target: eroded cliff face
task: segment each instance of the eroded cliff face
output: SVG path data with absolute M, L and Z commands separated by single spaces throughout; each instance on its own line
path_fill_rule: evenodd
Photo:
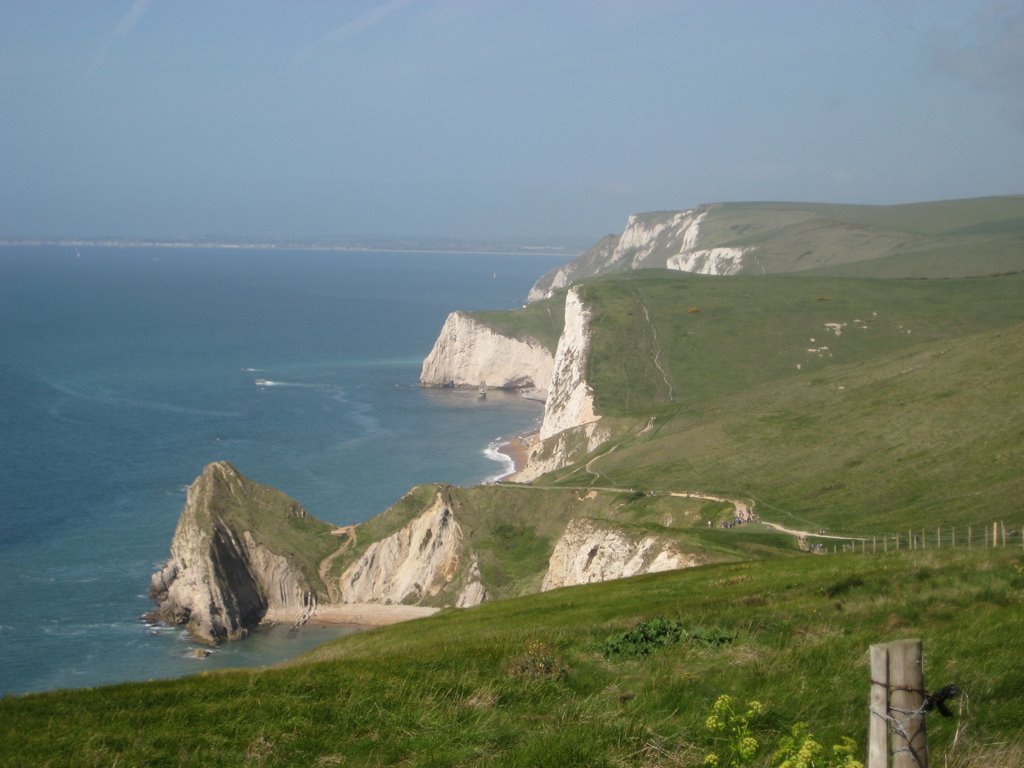
M 533 390 L 538 399 L 544 399 L 547 395 L 554 359 L 550 350 L 538 341 L 505 336 L 463 312 L 453 312 L 448 316 L 432 349 L 422 365 L 420 383 L 429 386 L 469 386 L 476 387 L 482 383 L 493 388 Z
M 612 234 L 606 236 L 585 252 L 568 263 L 548 272 L 536 281 L 529 291 L 527 301 L 530 303 L 551 297 L 558 290 L 585 278 L 621 271 L 621 267 L 617 266 L 617 261 L 622 255 L 616 251 L 621 236 Z
M 451 586 L 463 554 L 463 532 L 452 511 L 452 505 L 443 492 L 438 492 L 432 505 L 407 525 L 390 536 L 370 545 L 360 558 L 350 565 L 340 577 L 341 600 L 346 603 L 369 602 L 414 604 L 436 595 Z M 464 608 L 485 600 L 486 592 L 479 580 L 479 569 L 470 563 L 467 584 L 454 601 Z
M 630 215 L 622 235 L 606 237 L 571 262 L 541 277 L 528 293 L 528 302 L 549 298 L 558 289 L 587 278 L 624 271 L 646 268 L 664 268 L 710 275 L 729 275 L 739 273 L 746 265 L 745 258 L 752 249 L 729 247 L 700 248 L 701 229 L 709 216 L 714 216 L 714 207 L 701 207 L 675 212 L 664 212 Z
M 298 504 L 283 495 L 245 479 L 228 462 L 217 462 L 207 466 L 189 488 L 171 545 L 171 558 L 152 576 L 150 594 L 158 605 L 153 616 L 168 623 L 185 626 L 195 638 L 210 643 L 241 637 L 261 620 L 269 608 L 281 608 L 312 610 L 317 600 L 317 592 L 299 569 L 284 556 L 257 542 L 250 531 L 239 527 L 227 508 L 252 502 L 266 508 L 268 492 L 274 508 L 267 513 L 306 519 L 306 513 Z
M 634 537 L 612 523 L 581 518 L 570 521 L 554 549 L 542 587 L 542 591 L 573 585 L 600 582 L 642 574 L 691 567 L 701 564 L 698 557 L 679 552 L 672 543 L 661 540 L 653 536 Z
M 591 315 L 583 302 L 578 289 L 572 288 L 566 295 L 564 329 L 558 343 L 554 358 L 553 369 L 543 420 L 539 433 L 540 439 L 545 440 L 567 429 L 594 422 L 597 418 L 594 408 L 593 392 L 586 379 L 586 363 L 590 340 L 589 320 Z

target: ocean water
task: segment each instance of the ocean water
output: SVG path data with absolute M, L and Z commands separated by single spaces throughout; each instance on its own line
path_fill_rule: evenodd
M 193 646 L 180 630 L 149 627 L 138 618 L 151 607 L 146 593 L 151 572 L 165 559 L 187 486 L 209 461 L 227 459 L 250 478 L 278 487 L 298 500 L 315 516 L 339 524 L 359 522 L 385 509 L 414 484 L 439 481 L 469 485 L 503 472 L 495 441 L 536 425 L 541 408 L 518 397 L 418 388 L 419 368 L 449 310 L 519 307 L 533 281 L 563 258 L 482 254 L 317 252 L 233 249 L 137 249 L 40 247 L 0 247 L 0 660 L 0 694 L 177 676 L 222 666 L 262 665 L 299 653 L 338 633 L 338 629 L 269 630 L 221 648 L 204 661 L 189 656 Z

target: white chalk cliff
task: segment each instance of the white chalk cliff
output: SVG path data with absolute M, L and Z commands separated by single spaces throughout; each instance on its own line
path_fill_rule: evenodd
M 546 397 L 553 364 L 553 353 L 540 342 L 532 339 L 521 339 L 502 334 L 464 312 L 453 312 L 448 316 L 430 353 L 424 361 L 421 370 L 420 383 L 429 386 L 477 386 L 483 383 L 489 387 L 509 389 L 532 389 L 540 399 Z
M 697 557 L 679 552 L 672 543 L 650 535 L 635 539 L 612 523 L 582 518 L 577 518 L 570 521 L 550 557 L 548 570 L 543 582 L 542 591 L 568 586 L 599 582 L 642 574 L 692 567 L 701 563 Z
M 540 440 L 548 442 L 548 450 L 531 455 L 530 465 L 515 478 L 523 482 L 563 466 L 572 459 L 568 443 L 550 440 L 564 431 L 580 427 L 586 430 L 586 448 L 591 451 L 608 437 L 607 432 L 593 428 L 600 418 L 595 411 L 593 392 L 587 380 L 586 364 L 590 341 L 589 312 L 578 289 L 568 290 L 565 301 L 563 329 L 554 353 L 539 342 L 505 336 L 467 314 L 456 311 L 449 315 L 429 355 L 423 362 L 420 383 L 429 386 L 478 386 L 482 381 L 491 387 L 528 388 L 540 399 L 545 399 L 545 409 L 539 433 Z M 580 440 L 573 439 L 574 451 L 581 446 Z
M 547 273 L 537 281 L 528 294 L 528 303 L 550 297 L 557 290 L 584 279 L 612 273 L 645 268 L 664 268 L 710 275 L 730 275 L 738 273 L 747 266 L 745 258 L 751 248 L 729 247 L 701 248 L 702 228 L 709 216 L 714 215 L 714 207 L 703 206 L 682 211 L 630 215 L 622 234 L 607 236 L 571 262 Z
M 539 434 L 541 440 L 545 440 L 567 429 L 594 422 L 598 419 L 594 409 L 593 392 L 586 378 L 586 366 L 590 337 L 589 321 L 590 314 L 583 302 L 578 289 L 572 288 L 566 295 L 564 328 L 558 343 L 554 358 L 553 368 L 543 420 Z
M 419 603 L 422 599 L 435 596 L 451 584 L 456 574 L 462 555 L 463 532 L 444 493 L 438 492 L 432 505 L 408 524 L 393 534 L 370 545 L 362 555 L 345 570 L 340 580 L 341 601 L 348 603 L 378 602 L 385 603 Z M 467 586 L 455 600 L 462 607 L 482 602 L 487 593 L 479 582 L 479 571 L 474 562 L 468 569 L 470 584 L 477 583 L 477 587 Z

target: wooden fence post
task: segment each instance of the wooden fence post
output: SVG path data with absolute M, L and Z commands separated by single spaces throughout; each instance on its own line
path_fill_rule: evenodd
M 870 710 L 868 753 L 866 768 L 888 768 L 888 723 L 885 719 L 888 715 L 888 652 L 886 644 L 870 645 L 870 672 L 871 682 L 869 706 Z
M 890 753 L 892 756 L 892 768 L 928 768 L 928 750 L 925 724 L 922 640 L 911 639 L 870 646 L 870 682 L 868 748 L 866 768 L 888 768 Z
M 928 755 L 925 716 L 923 711 L 924 687 L 922 641 L 918 639 L 909 639 L 888 643 L 888 677 L 890 692 L 889 710 L 893 721 L 893 768 L 928 768 Z

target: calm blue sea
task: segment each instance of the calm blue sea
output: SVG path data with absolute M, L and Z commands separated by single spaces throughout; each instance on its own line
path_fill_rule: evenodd
M 146 594 L 150 572 L 165 559 L 186 488 L 209 461 L 226 459 L 251 478 L 280 488 L 300 501 L 311 514 L 338 524 L 363 521 L 394 503 L 412 484 L 437 481 L 468 485 L 502 472 L 488 448 L 498 439 L 535 425 L 540 406 L 513 396 L 479 399 L 472 393 L 417 388 L 418 370 L 449 310 L 519 307 L 533 281 L 563 258 L 477 254 L 356 253 L 248 250 L 1 247 L 0 261 L 0 694 L 189 674 L 220 666 L 261 665 L 291 656 L 337 634 L 338 630 L 266 631 L 199 661 L 187 655 L 192 646 L 180 630 L 148 628 L 138 617 L 151 607 Z

